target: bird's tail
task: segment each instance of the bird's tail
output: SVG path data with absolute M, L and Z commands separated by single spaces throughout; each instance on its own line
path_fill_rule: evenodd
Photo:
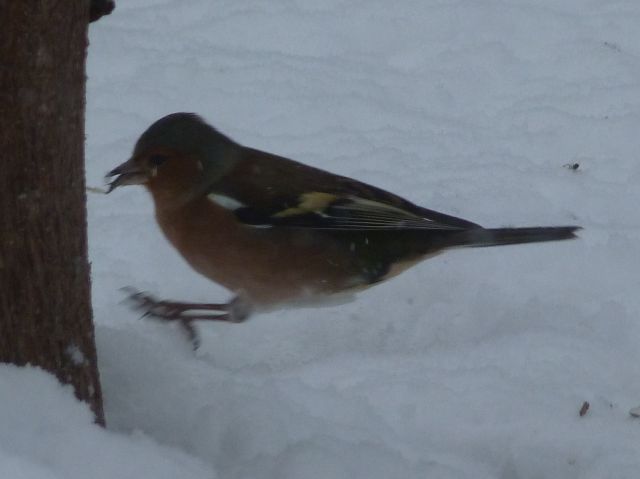
M 577 226 L 561 226 L 559 227 L 535 227 L 513 228 L 503 228 L 487 229 L 483 228 L 471 229 L 451 234 L 446 241 L 448 247 L 482 247 L 515 244 L 573 239 L 577 237 L 575 232 L 582 228 Z

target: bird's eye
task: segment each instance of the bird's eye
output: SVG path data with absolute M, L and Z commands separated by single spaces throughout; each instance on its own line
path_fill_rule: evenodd
M 149 163 L 153 166 L 158 166 L 160 165 L 167 160 L 168 156 L 158 154 L 154 154 L 149 157 Z

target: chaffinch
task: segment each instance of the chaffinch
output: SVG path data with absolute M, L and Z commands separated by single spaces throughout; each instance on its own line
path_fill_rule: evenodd
M 417 263 L 453 247 L 477 247 L 560 240 L 575 238 L 576 226 L 486 229 L 472 222 L 418 206 L 396 195 L 370 185 L 238 144 L 192 113 L 173 113 L 155 122 L 138 139 L 131 158 L 106 175 L 115 178 L 110 185 L 109 192 L 122 185 L 144 184 L 153 197 L 157 222 L 169 241 L 197 272 L 236 293 L 235 299 L 225 304 L 196 304 L 157 300 L 146 293 L 133 292 L 131 298 L 149 314 L 165 319 L 180 320 L 194 336 L 190 323 L 193 319 L 242 321 L 255 311 L 264 311 L 288 305 L 320 303 L 337 294 L 351 294 L 389 279 Z

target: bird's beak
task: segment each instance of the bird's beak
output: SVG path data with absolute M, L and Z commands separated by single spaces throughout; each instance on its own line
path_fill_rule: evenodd
M 109 193 L 119 186 L 141 184 L 148 182 L 149 176 L 148 174 L 144 169 L 140 167 L 134 156 L 133 158 L 120 165 L 108 173 L 107 173 L 106 178 L 117 177 L 109 183 L 109 187 L 106 193 Z

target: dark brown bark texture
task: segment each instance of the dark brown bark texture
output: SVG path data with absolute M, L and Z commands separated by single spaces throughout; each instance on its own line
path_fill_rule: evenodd
M 112 0 L 90 0 L 90 22 L 95 22 L 103 16 L 111 14 L 115 8 L 115 2 Z
M 89 403 L 96 415 L 97 422 L 104 422 L 98 373 L 90 297 L 90 274 L 87 256 L 86 209 L 84 166 L 85 66 L 89 6 L 87 0 L 0 0 L 0 361 L 21 365 L 29 364 L 41 367 L 53 373 L 64 383 L 73 385 L 78 398 Z

